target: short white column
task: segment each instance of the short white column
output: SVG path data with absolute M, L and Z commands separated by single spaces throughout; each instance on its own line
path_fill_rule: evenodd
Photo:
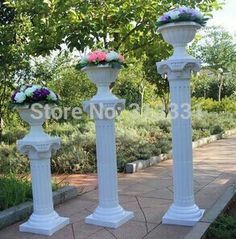
M 99 204 L 95 211 L 85 219 L 86 223 L 98 225 L 106 227 L 116 228 L 129 220 L 134 216 L 133 212 L 126 211 L 119 205 L 118 194 L 117 166 L 116 152 L 115 131 L 115 121 L 114 117 L 108 117 L 109 115 L 106 114 L 108 107 L 112 112 L 116 111 L 117 104 L 124 104 L 122 100 L 115 99 L 113 100 L 105 100 L 106 103 L 96 102 L 95 101 L 85 102 L 84 107 L 88 113 L 95 104 L 95 108 L 100 112 L 102 112 L 99 117 L 95 115 L 96 135 L 97 165 L 98 182 Z
M 171 102 L 172 126 L 172 141 L 173 163 L 173 174 L 174 196 L 174 202 L 164 216 L 162 222 L 165 224 L 173 224 L 191 226 L 200 220 L 203 215 L 204 210 L 199 209 L 194 200 L 193 179 L 193 170 L 192 147 L 192 136 L 191 113 L 190 79 L 192 70 L 196 71 L 200 69 L 200 64 L 197 60 L 191 59 L 186 59 L 184 60 L 168 60 L 163 62 L 157 63 L 159 73 L 163 74 L 167 74 L 170 86 Z
M 21 153 L 28 155 L 30 159 L 31 175 L 32 181 L 33 203 L 33 213 L 30 217 L 28 221 L 20 225 L 20 232 L 28 232 L 50 236 L 55 232 L 62 228 L 69 223 L 69 218 L 61 217 L 54 211 L 52 194 L 51 175 L 50 163 L 51 151 L 59 148 L 60 142 L 59 138 L 48 138 L 43 141 L 30 141 L 26 139 L 19 140 L 17 143 L 18 148 Z

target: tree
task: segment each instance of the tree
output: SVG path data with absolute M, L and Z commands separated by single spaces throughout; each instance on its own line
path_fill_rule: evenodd
M 157 17 L 174 6 L 181 4 L 200 7 L 204 12 L 208 12 L 220 6 L 217 0 L 199 1 L 190 0 L 186 1 L 152 0 L 147 1 L 137 0 L 66 0 L 31 0 L 27 1 L 3 0 L 1 4 L 0 49 L 0 58 L 1 62 L 0 71 L 1 86 L 0 93 L 0 118 L 2 119 L 6 113 L 6 101 L 9 97 L 9 93 L 14 84 L 22 83 L 26 81 L 29 74 L 31 74 L 29 64 L 31 57 L 50 54 L 50 50 L 61 49 L 61 43 L 66 43 L 71 51 L 75 48 L 81 52 L 87 47 L 91 48 L 95 46 L 99 47 L 112 48 L 125 52 L 129 56 L 132 54 L 139 58 L 140 52 L 144 47 L 149 46 L 156 42 L 157 37 L 155 31 L 155 25 Z
M 145 102 L 146 104 L 150 103 L 154 101 L 155 99 L 154 92 L 155 94 L 155 86 L 154 86 L 147 81 L 147 78 L 143 69 L 143 65 L 144 63 L 143 59 L 137 60 L 133 58 L 128 61 L 132 61 L 132 63 L 130 63 L 128 68 L 123 69 L 119 75 L 118 79 L 116 83 L 112 89 L 115 94 L 120 97 L 126 99 L 126 106 L 129 110 L 130 109 L 134 108 L 131 106 L 134 106 L 138 104 L 139 108 L 140 114 L 142 114 Z
M 221 6 L 217 0 L 200 1 L 188 0 L 183 1 L 155 0 L 144 1 L 138 0 L 129 1 L 119 0 L 84 0 L 82 1 L 69 1 L 68 7 L 68 16 L 64 18 L 64 24 L 65 28 L 63 30 L 66 41 L 70 49 L 76 48 L 77 49 L 83 51 L 84 45 L 88 45 L 90 48 L 95 46 L 107 48 L 112 48 L 126 52 L 132 52 L 143 48 L 156 40 L 156 21 L 158 17 L 171 8 L 178 5 L 185 4 L 194 7 L 199 7 L 205 12 L 209 13 L 212 9 L 216 9 Z
M 26 76 L 26 71 L 29 65 L 29 57 L 26 52 L 27 44 L 26 34 L 28 31 L 28 25 L 25 21 L 23 24 L 23 19 L 17 16 L 15 9 L 6 5 L 5 6 L 5 1 L 2 1 L 0 7 L 1 7 L 0 12 L 1 21 L 0 28 L 0 86 L 0 140 L 2 134 L 4 121 L 3 120 L 7 114 L 8 104 L 7 104 L 10 98 L 10 93 L 14 85 L 23 80 Z
M 202 33 L 202 37 L 193 43 L 192 48 L 192 52 L 196 57 L 201 59 L 204 63 L 204 68 L 211 72 L 217 78 L 218 82 L 218 101 L 220 101 L 222 97 L 222 91 L 224 86 L 224 82 L 226 78 L 225 76 L 231 73 L 231 68 L 235 65 L 236 61 L 236 45 L 233 40 L 233 37 L 228 32 L 221 28 L 212 27 L 207 29 Z

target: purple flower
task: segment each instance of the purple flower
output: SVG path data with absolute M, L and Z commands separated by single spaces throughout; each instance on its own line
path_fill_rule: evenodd
M 11 97 L 12 101 L 15 101 L 15 97 L 16 95 L 19 91 L 20 90 L 16 90 L 12 95 Z
M 168 20 L 169 18 L 170 17 L 166 14 L 164 14 L 164 15 L 160 17 L 160 21 L 164 21 L 163 22 Z
M 188 13 L 191 14 L 189 15 L 195 17 L 197 15 L 195 10 L 193 9 L 189 9 Z
M 45 88 L 40 88 L 42 89 L 36 89 L 33 94 L 33 98 L 32 96 L 33 101 L 39 101 L 46 100 L 48 95 L 50 94 L 50 91 L 49 90 Z

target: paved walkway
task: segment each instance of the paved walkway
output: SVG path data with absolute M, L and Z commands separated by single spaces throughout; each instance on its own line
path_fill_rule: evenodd
M 162 225 L 160 220 L 171 204 L 173 195 L 172 188 L 172 175 L 171 170 L 172 164 L 172 160 L 168 160 L 160 163 L 156 166 L 151 167 L 137 173 L 129 175 L 120 175 L 119 180 L 119 192 L 120 204 L 126 209 L 133 211 L 135 215 L 134 219 L 123 225 L 117 229 L 111 229 L 90 225 L 84 224 L 84 218 L 92 212 L 97 207 L 97 190 L 93 190 L 82 195 L 56 208 L 60 215 L 70 217 L 72 223 L 49 238 L 55 239 L 183 239 L 190 231 L 193 227 Z M 224 192 L 228 187 L 236 182 L 236 135 L 229 138 L 215 142 L 198 149 L 194 150 L 194 175 L 196 202 L 200 208 L 205 208 L 208 212 L 216 201 Z M 20 222 L 0 231 L 0 239 L 39 239 L 48 238 L 47 236 L 42 236 L 24 233 L 19 233 L 18 228 Z M 88 176 L 82 175 L 82 182 L 90 186 L 95 185 L 96 181 L 92 175 Z M 204 230 L 209 224 L 203 220 L 194 227 L 198 230 Z M 78 184 L 74 175 L 70 181 L 74 180 L 74 184 Z M 192 237 L 187 239 L 194 239 Z

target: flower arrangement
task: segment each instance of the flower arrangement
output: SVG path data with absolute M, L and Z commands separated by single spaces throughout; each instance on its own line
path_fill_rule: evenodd
M 76 68 L 81 69 L 87 66 L 109 65 L 113 68 L 119 68 L 119 70 L 122 66 L 126 67 L 126 65 L 124 62 L 124 56 L 114 51 L 102 50 L 96 50 L 87 54 L 86 56 L 82 57 Z
M 199 11 L 195 9 L 190 8 L 183 6 L 182 7 L 176 8 L 171 10 L 160 17 L 157 22 L 157 27 L 159 27 L 169 23 L 187 21 L 192 21 L 197 23 L 203 26 L 205 26 L 208 19 Z
M 34 103 L 38 103 L 47 104 L 51 103 L 52 104 L 57 104 L 59 101 L 59 96 L 56 94 L 51 90 L 49 88 L 38 85 L 25 85 L 16 90 L 12 95 L 11 99 L 14 106 L 21 105 L 30 105 Z

